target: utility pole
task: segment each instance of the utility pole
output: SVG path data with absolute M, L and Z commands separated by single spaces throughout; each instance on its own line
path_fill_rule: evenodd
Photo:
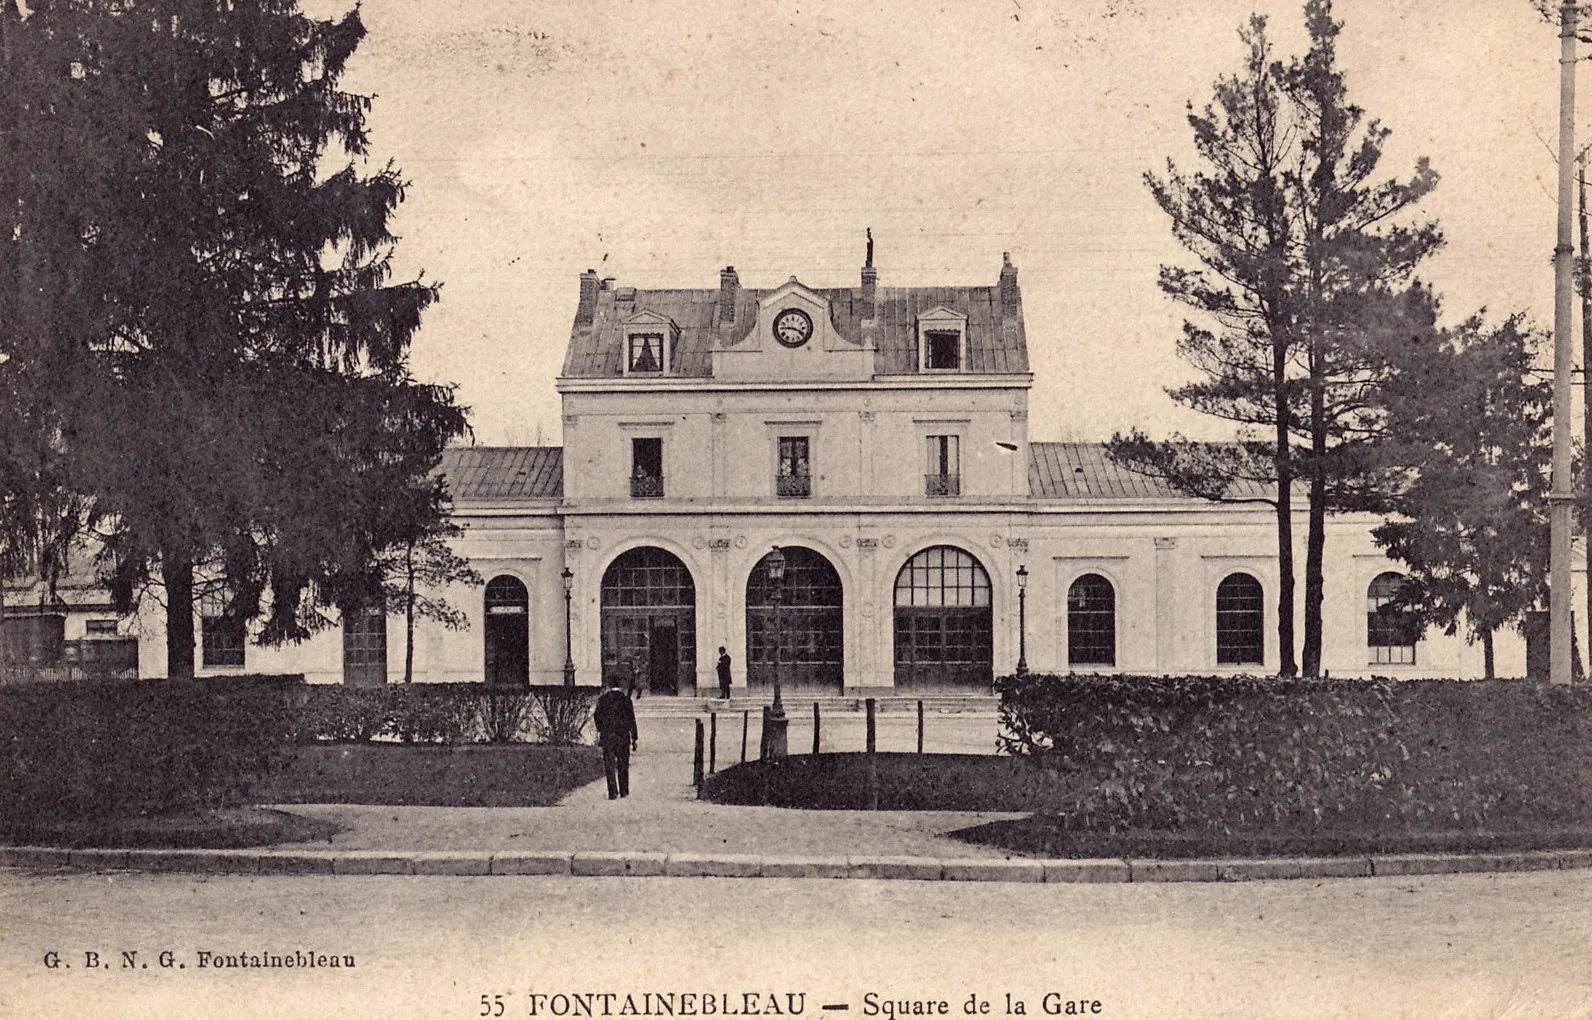
M 1592 365 L 1592 242 L 1589 230 L 1586 179 L 1587 148 L 1583 147 L 1578 155 L 1577 184 L 1580 255 L 1577 263 L 1578 289 L 1581 307 L 1583 410 L 1583 442 L 1592 437 L 1592 399 L 1588 399 L 1592 374 L 1587 371 Z M 1583 490 L 1581 494 L 1582 522 L 1587 532 L 1584 539 L 1592 559 L 1592 472 L 1584 469 Z M 1592 583 L 1587 583 L 1583 619 L 1592 622 Z
M 1561 72 L 1557 235 L 1555 251 L 1554 378 L 1552 489 L 1550 496 L 1550 683 L 1569 684 L 1572 678 L 1572 570 L 1571 566 L 1572 512 L 1576 499 L 1571 486 L 1572 440 L 1572 390 L 1573 352 L 1571 347 L 1574 248 L 1572 241 L 1575 147 L 1574 118 L 1577 8 L 1572 1 L 1560 6 Z

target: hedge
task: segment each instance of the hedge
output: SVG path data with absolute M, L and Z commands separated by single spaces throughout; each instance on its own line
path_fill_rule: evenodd
M 1296 832 L 1388 828 L 1409 830 L 1572 825 L 1592 822 L 1588 783 L 1592 760 L 1592 689 L 1515 681 L 1284 679 L 1269 677 L 1180 677 L 1032 674 L 998 679 L 1004 749 L 1072 779 L 1047 807 L 1070 828 L 1111 831 L 1125 829 Z
M 474 683 L 426 683 L 359 688 L 336 685 L 309 685 L 300 692 L 301 739 L 361 743 L 377 739 L 394 739 L 409 743 L 500 743 L 524 741 L 562 746 L 582 743 L 598 692 L 596 688 L 555 686 L 497 687 Z
M 303 677 L 246 676 L 182 681 L 163 680 L 16 684 L 0 687 L 0 824 L 14 830 L 36 823 L 88 817 L 119 817 L 190 812 L 248 803 L 254 786 L 285 763 L 297 726 L 289 692 Z

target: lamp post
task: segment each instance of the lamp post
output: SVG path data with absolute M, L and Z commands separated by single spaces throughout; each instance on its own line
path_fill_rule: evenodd
M 1028 575 L 1025 565 L 1020 565 L 1016 573 L 1018 587 L 1019 609 L 1019 654 L 1015 671 L 1017 675 L 1025 675 L 1028 671 L 1025 650 L 1025 640 L 1026 636 L 1025 617 L 1026 586 Z
M 768 572 L 769 596 L 774 608 L 774 700 L 766 718 L 768 731 L 765 738 L 766 755 L 772 759 L 782 759 L 788 755 L 788 721 L 782 704 L 781 655 L 783 640 L 781 611 L 786 562 L 785 556 L 776 544 L 766 558 Z
M 563 667 L 563 682 L 566 687 L 575 687 L 575 667 L 572 660 L 572 644 L 571 613 L 573 574 L 571 569 L 567 565 L 560 574 L 564 588 L 566 607 L 565 621 L 566 639 L 566 655 Z

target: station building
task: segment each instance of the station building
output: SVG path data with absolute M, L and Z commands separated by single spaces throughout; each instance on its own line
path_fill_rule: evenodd
M 1275 515 L 1266 503 L 1212 504 L 1111 463 L 1100 444 L 1036 441 L 1029 436 L 1030 367 L 1018 270 L 1006 258 L 985 283 L 955 287 L 882 286 L 870 248 L 857 287 L 812 288 L 794 276 L 772 287 L 749 287 L 727 266 L 713 288 L 644 290 L 584 273 L 558 389 L 564 414 L 562 447 L 472 447 L 450 450 L 443 464 L 463 533 L 456 546 L 484 578 L 480 588 L 447 593 L 471 623 L 461 632 L 422 622 L 414 645 L 415 680 L 558 684 L 570 665 L 579 684 L 635 675 L 654 695 L 712 695 L 719 647 L 730 652 L 734 688 L 769 686 L 777 664 L 786 687 L 831 693 L 981 689 L 1022 662 L 1033 671 L 1264 673 L 1277 669 Z M 1333 675 L 1480 676 L 1482 651 L 1459 637 L 1421 632 L 1378 608 L 1396 589 L 1401 575 L 1369 537 L 1376 517 L 1331 517 L 1327 541 L 1324 667 Z M 201 673 L 303 672 L 314 682 L 380 683 L 401 680 L 405 655 L 403 621 L 366 616 L 286 649 L 259 648 L 200 611 Z M 1499 675 L 1522 675 L 1526 644 L 1513 631 L 1496 635 Z M 140 673 L 164 675 L 164 640 L 140 641 Z M 776 546 L 786 574 L 776 596 L 768 567 Z M 154 634 L 159 618 L 151 613 L 134 625 Z

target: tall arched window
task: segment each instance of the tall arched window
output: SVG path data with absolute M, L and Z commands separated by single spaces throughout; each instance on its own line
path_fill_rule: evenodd
M 777 658 L 783 684 L 823 686 L 840 690 L 843 682 L 843 595 L 840 577 L 831 563 L 822 554 L 802 546 L 784 546 L 785 574 L 777 612 L 768 575 L 769 554 L 764 556 L 749 572 L 746 588 L 746 635 L 745 670 L 749 687 L 772 683 Z
M 529 684 L 528 625 L 528 594 L 524 584 L 513 576 L 501 575 L 490 579 L 485 590 L 485 678 L 488 683 L 523 686 Z
M 643 691 L 658 694 L 678 694 L 683 689 L 695 689 L 695 587 L 688 567 L 670 551 L 655 547 L 639 547 L 620 554 L 606 570 L 601 583 L 601 654 L 604 680 L 617 677 L 622 684 L 637 683 Z
M 988 684 L 992 680 L 993 646 L 990 578 L 977 559 L 963 550 L 948 546 L 935 546 L 917 553 L 903 565 L 894 584 L 895 674 L 896 684 L 931 683 Z
M 1217 661 L 1218 665 L 1258 665 L 1264 662 L 1264 597 L 1261 583 L 1248 573 L 1235 573 L 1227 576 L 1218 586 L 1216 596 L 1216 629 Z
M 1103 576 L 1091 573 L 1079 576 L 1069 588 L 1067 598 L 1067 636 L 1069 665 L 1115 665 L 1115 605 L 1113 584 Z
M 1369 585 L 1367 595 L 1367 639 L 1370 665 L 1414 665 L 1416 661 L 1416 643 L 1420 635 L 1419 618 L 1409 610 L 1398 608 L 1393 604 L 1405 580 L 1402 574 L 1390 571 L 1378 575 Z

